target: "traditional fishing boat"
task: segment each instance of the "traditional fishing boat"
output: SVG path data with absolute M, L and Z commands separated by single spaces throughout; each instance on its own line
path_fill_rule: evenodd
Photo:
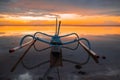
M 60 34 L 59 36 L 60 30 L 61 21 L 58 21 L 56 17 L 56 30 L 54 35 L 50 35 L 42 32 L 37 32 L 33 35 L 26 35 L 21 39 L 20 44 L 18 47 L 13 48 L 8 51 L 11 53 L 12 53 L 18 50 L 27 46 L 29 46 L 18 60 L 12 68 L 11 71 L 12 72 L 14 71 L 20 62 L 22 62 L 23 66 L 27 69 L 33 69 L 39 66 L 41 66 L 45 64 L 50 62 L 49 68 L 48 69 L 44 75 L 42 79 L 45 80 L 46 80 L 47 76 L 48 76 L 50 71 L 54 68 L 57 68 L 58 75 L 59 79 L 60 80 L 59 69 L 58 67 L 62 67 L 63 65 L 63 61 L 68 62 L 74 64 L 75 64 L 75 68 L 80 69 L 82 65 L 83 65 L 87 64 L 91 56 L 95 62 L 98 63 L 99 63 L 99 57 L 92 49 L 91 51 L 91 46 L 89 40 L 85 38 L 80 38 L 78 34 L 77 33 L 73 33 L 67 34 L 61 36 Z M 28 66 L 22 61 L 25 56 L 31 48 L 33 46 L 34 46 L 35 50 L 40 52 L 46 50 L 50 48 L 51 49 L 50 54 L 50 60 L 42 62 L 40 64 L 32 66 L 33 67 Z M 86 61 L 82 62 L 82 63 L 70 60 L 64 59 L 63 60 L 63 55 L 62 50 L 63 48 L 71 50 L 75 50 L 78 49 L 79 46 L 82 46 L 84 50 L 88 53 L 88 57 L 87 57 Z M 39 50 L 36 49 L 34 44 L 37 42 L 38 41 L 39 41 L 49 45 L 49 47 Z M 70 41 L 65 42 L 60 39 L 66 37 L 71 36 L 71 35 L 76 37 L 76 38 Z M 51 38 L 51 40 L 50 41 L 40 38 L 37 36 L 35 35 L 40 34 Z M 73 43 L 77 43 L 76 47 L 75 48 L 65 47 L 64 45 L 72 44 Z M 30 37 L 34 40 L 28 41 L 30 42 L 23 43 L 26 38 L 29 38 Z M 88 44 L 86 46 L 82 41 L 84 41 Z M 105 57 L 102 58 L 105 59 Z

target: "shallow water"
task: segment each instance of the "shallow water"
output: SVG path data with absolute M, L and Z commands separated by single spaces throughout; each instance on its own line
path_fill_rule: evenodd
M 86 33 L 87 30 L 79 27 L 74 27 L 76 32 L 77 33 L 82 37 L 84 37 L 90 40 L 92 47 L 92 48 L 98 55 L 102 56 L 106 56 L 106 58 L 104 61 L 101 57 L 99 60 L 100 62 L 99 64 L 95 64 L 95 63 L 91 58 L 89 62 L 89 63 L 83 66 L 82 67 L 81 71 L 83 71 L 87 73 L 85 75 L 79 74 L 79 70 L 76 70 L 74 66 L 76 65 L 69 63 L 65 62 L 63 63 L 63 67 L 60 67 L 60 75 L 62 79 L 63 80 L 119 80 L 120 78 L 120 54 L 120 31 L 119 33 L 120 28 L 118 27 L 104 27 L 105 31 L 98 34 L 94 34 L 97 33 L 94 31 L 96 29 L 96 26 L 93 30 L 93 31 Z M 23 67 L 21 63 L 18 66 L 15 70 L 14 72 L 10 72 L 10 70 L 15 63 L 24 51 L 26 49 L 22 49 L 17 51 L 13 54 L 11 54 L 7 51 L 12 48 L 19 45 L 19 42 L 22 37 L 26 34 L 32 34 L 36 31 L 35 30 L 39 31 L 41 30 L 37 30 L 38 28 L 39 27 L 35 28 L 34 29 L 34 30 L 26 30 L 18 32 L 14 30 L 1 30 L 4 28 L 1 28 L 0 39 L 0 80 L 39 80 L 39 78 L 43 76 L 49 65 L 50 64 L 46 64 L 44 65 L 39 67 L 32 70 L 28 70 Z M 49 60 L 49 55 L 50 49 L 47 50 L 40 53 L 35 51 L 33 47 L 29 52 L 30 53 L 26 55 L 24 59 L 25 63 L 30 66 L 33 66 L 41 61 Z M 85 51 L 80 47 L 80 48 L 74 51 L 63 49 L 63 58 L 64 58 L 77 61 L 82 61 L 86 59 L 87 55 Z M 61 35 L 64 34 L 69 33 L 73 31 L 73 27 L 69 30 L 68 31 L 69 27 L 64 27 L 64 30 L 61 26 L 61 33 L 63 30 L 63 34 L 62 32 Z M 53 33 L 54 28 L 47 28 L 46 26 L 46 29 L 41 28 L 42 32 L 53 34 L 54 32 Z M 53 76 L 54 77 L 53 80 L 56 80 L 57 78 L 56 69 L 53 69 L 49 76 Z M 41 46 L 38 48 L 41 48 L 45 47 L 47 45 L 42 44 L 42 47 Z M 89 30 L 92 30 L 92 29 L 93 28 L 87 27 L 88 31 Z M 67 39 L 69 40 L 74 38 L 75 37 L 71 37 Z M 73 47 L 77 44 L 75 44 L 69 47 Z M 9 36 L 9 32 L 11 33 Z M 83 31 L 83 32 L 80 31 L 84 30 Z M 100 26 L 99 29 L 101 28 Z

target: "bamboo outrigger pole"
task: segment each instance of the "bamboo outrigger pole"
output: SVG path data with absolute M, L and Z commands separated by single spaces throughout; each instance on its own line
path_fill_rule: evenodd
M 91 55 L 91 56 L 97 64 L 98 63 L 100 62 L 98 60 L 99 56 L 97 56 L 95 52 L 88 48 L 85 44 L 80 41 L 79 40 L 79 44 L 85 49 L 85 52 L 86 50 L 88 54 Z
M 12 73 L 16 68 L 17 66 L 22 60 L 29 50 L 36 41 L 37 40 L 33 40 L 31 43 L 31 44 L 23 54 L 18 60 L 12 68 L 11 71 Z M 30 43 L 29 42 L 29 44 L 30 44 Z M 28 45 L 28 44 L 27 43 L 27 45 Z M 19 49 L 19 48 L 18 47 L 18 49 Z
M 28 45 L 33 42 L 35 41 L 33 40 L 30 41 L 25 43 L 21 45 L 16 47 L 9 50 L 9 54 L 10 53 L 16 52 L 15 51 L 20 49 Z

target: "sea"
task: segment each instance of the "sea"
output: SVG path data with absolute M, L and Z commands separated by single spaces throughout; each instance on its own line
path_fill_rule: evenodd
M 79 36 L 79 38 L 85 38 L 89 41 L 91 45 L 91 49 L 98 55 L 99 55 L 99 63 L 97 63 L 90 57 L 89 61 L 85 64 L 80 66 L 80 69 L 76 68 L 76 64 L 71 63 L 62 61 L 63 65 L 58 67 L 54 67 L 47 75 L 46 80 L 120 80 L 120 26 L 61 26 L 60 31 L 60 36 L 73 33 L 77 33 Z M 46 73 L 50 66 L 50 63 L 43 64 L 31 69 L 26 69 L 23 63 L 28 67 L 32 67 L 48 60 L 50 60 L 50 53 L 51 49 L 47 49 L 40 52 L 41 51 L 36 51 L 36 49 L 39 50 L 51 46 L 47 44 L 39 41 L 33 46 L 31 48 L 20 63 L 17 66 L 13 72 L 11 72 L 11 70 L 20 57 L 21 57 L 29 45 L 18 50 L 12 53 L 9 53 L 9 50 L 20 45 L 20 42 L 22 38 L 26 35 L 34 35 L 34 33 L 39 32 L 45 33 L 51 35 L 55 35 L 55 30 L 56 30 L 55 26 L 0 26 L 0 80 L 42 80 L 42 79 Z M 88 54 L 80 45 L 77 49 L 73 50 L 71 50 L 67 48 L 62 48 L 62 58 L 73 61 L 74 62 L 80 63 L 85 62 L 88 58 Z M 74 35 L 69 35 L 71 36 L 64 37 L 60 40 L 63 42 L 70 41 L 78 38 Z M 40 39 L 44 39 L 50 41 L 51 41 L 51 37 L 41 34 L 38 33 L 37 35 Z M 74 44 L 65 45 L 65 47 L 73 48 L 77 48 L 76 47 L 78 43 L 74 43 Z M 27 37 L 24 41 L 23 43 L 29 42 L 33 38 Z M 83 39 L 83 44 L 87 45 L 85 41 Z

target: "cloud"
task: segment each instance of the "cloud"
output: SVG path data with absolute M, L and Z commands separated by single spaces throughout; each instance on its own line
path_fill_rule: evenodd
M 2 34 L 5 34 L 5 32 L 0 32 L 0 36 Z
M 66 16 L 62 17 L 60 18 L 62 19 L 66 19 L 73 15 L 71 14 L 77 15 L 77 19 L 78 19 L 80 20 L 80 22 L 76 21 L 78 22 L 74 24 L 86 24 L 86 22 L 87 20 L 88 22 L 87 24 L 102 24 L 102 22 L 110 20 L 109 19 L 108 17 L 112 16 L 115 17 L 112 21 L 115 21 L 114 19 L 116 18 L 116 25 L 117 23 L 118 25 L 120 24 L 118 18 L 119 20 L 120 14 L 120 0 L 73 0 L 75 1 L 71 0 L 38 0 L 0 0 L 0 25 L 13 24 L 13 23 L 9 21 L 4 21 L 8 19 L 10 20 L 14 20 L 12 21 L 16 22 L 14 21 L 18 19 L 23 20 L 43 20 L 43 18 L 47 20 L 48 20 L 48 17 L 52 17 L 64 15 Z M 95 21 L 97 20 L 91 20 L 96 16 L 102 17 L 100 19 L 99 17 L 99 22 Z M 105 22 L 106 25 L 109 22 Z M 105 18 L 104 17 L 104 16 L 109 16 Z M 66 14 L 67 15 L 69 16 L 67 18 Z M 74 19 L 76 20 L 76 16 Z M 88 21 L 88 19 L 92 19 L 90 20 Z M 68 15 L 69 13 L 70 15 L 70 16 Z M 113 23 L 115 24 L 114 22 L 111 23 Z M 5 20 L 4 18 L 5 16 Z M 93 18 L 90 18 L 91 17 Z M 17 25 L 17 22 L 16 23 Z
M 33 12 L 37 14 L 38 15 L 37 13 L 45 14 L 64 13 L 74 13 L 82 15 L 116 15 L 114 16 L 119 15 L 120 7 L 120 0 L 73 0 L 75 1 L 71 0 L 51 0 L 53 1 L 49 0 L 0 0 L 0 13 L 13 14 L 23 14 L 29 12 Z
M 0 0 L 0 3 L 6 3 L 12 1 L 10 0 Z
M 112 76 L 116 76 L 120 74 L 120 70 L 118 69 L 113 69 L 108 66 L 107 68 L 106 66 L 107 70 L 108 71 L 97 72 L 94 74 L 87 75 L 92 77 L 101 76 L 105 76 L 109 77 Z
M 0 17 L 0 18 L 4 18 L 1 14 Z
M 107 25 L 120 25 L 120 22 L 117 22 L 109 20 L 107 21 L 105 21 L 104 24 Z

